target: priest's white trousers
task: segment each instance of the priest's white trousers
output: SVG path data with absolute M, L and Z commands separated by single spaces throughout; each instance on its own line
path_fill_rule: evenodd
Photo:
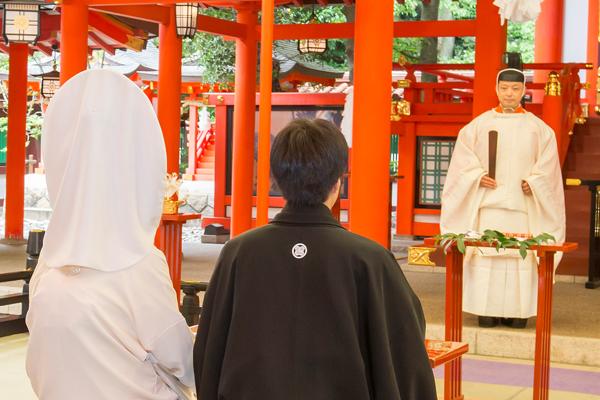
M 464 261 L 463 302 L 463 311 L 482 316 L 513 318 L 526 318 L 536 315 L 537 307 L 537 259 L 530 251 L 524 261 L 516 250 L 508 250 L 497 253 L 495 249 L 484 249 L 468 248 Z M 479 212 L 478 232 L 482 232 L 486 229 L 494 229 L 502 232 L 519 233 L 529 233 L 527 214 L 519 211 L 491 208 L 482 208 Z

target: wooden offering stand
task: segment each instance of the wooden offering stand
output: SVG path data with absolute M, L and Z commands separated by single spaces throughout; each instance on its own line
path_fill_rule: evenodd
M 161 250 L 165 255 L 170 274 L 177 297 L 178 305 L 180 300 L 181 276 L 182 254 L 182 227 L 187 221 L 201 218 L 201 214 L 190 213 L 188 214 L 163 214 L 155 238 L 155 246 Z
M 549 395 L 550 352 L 553 283 L 554 273 L 554 255 L 558 252 L 568 253 L 578 248 L 576 243 L 564 243 L 559 245 L 547 245 L 533 246 L 528 249 L 534 251 L 539 259 L 538 268 L 538 298 L 536 332 L 533 395 L 533 400 L 547 400 Z M 446 255 L 446 296 L 445 319 L 445 341 L 460 342 L 462 338 L 462 299 L 463 277 L 463 255 L 454 244 L 448 248 Z M 461 371 L 462 361 L 459 357 L 445 365 L 444 399 L 458 400 L 464 398 L 461 392 Z M 488 243 L 474 241 L 465 243 L 466 246 L 475 247 L 494 247 Z M 424 242 L 426 246 L 436 246 L 435 238 L 427 238 Z

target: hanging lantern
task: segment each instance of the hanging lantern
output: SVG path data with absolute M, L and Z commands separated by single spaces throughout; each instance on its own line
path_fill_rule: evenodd
M 326 39 L 302 39 L 298 41 L 298 51 L 302 54 L 321 54 L 325 52 L 328 47 L 328 43 Z
M 3 15 L 2 33 L 6 43 L 14 42 L 15 43 L 23 43 L 34 44 L 39 37 L 40 33 L 40 5 L 45 3 L 43 1 L 31 0 L 14 0 L 12 1 L 2 1 L 0 3 L 4 4 Z
M 298 42 L 298 50 L 300 54 L 322 54 L 327 50 L 328 46 L 328 41 L 325 39 L 299 39 Z M 317 18 L 315 11 L 314 4 L 313 2 L 312 15 L 309 23 L 314 24 L 321 22 Z
M 60 73 L 55 70 L 50 72 L 43 75 L 42 74 L 41 92 L 42 96 L 47 99 L 51 99 L 60 87 Z
M 180 37 L 186 37 L 191 38 L 195 35 L 197 28 L 197 20 L 199 8 L 198 4 L 194 3 L 181 3 L 176 5 L 176 23 L 177 35 Z

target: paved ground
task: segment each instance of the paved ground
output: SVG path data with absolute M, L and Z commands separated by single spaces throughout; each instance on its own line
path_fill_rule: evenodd
M 500 359 L 489 357 L 467 356 L 463 362 L 463 392 L 467 400 L 524 400 L 532 398 L 532 390 L 533 372 L 531 363 L 508 359 Z M 24 368 L 27 340 L 27 335 L 23 334 L 0 339 L 0 398 L 8 400 L 32 400 L 37 399 L 30 387 Z M 579 367 L 568 365 L 553 365 L 550 376 L 550 399 L 555 400 L 600 400 L 600 368 Z M 443 397 L 443 368 L 438 368 L 434 370 L 439 398 Z

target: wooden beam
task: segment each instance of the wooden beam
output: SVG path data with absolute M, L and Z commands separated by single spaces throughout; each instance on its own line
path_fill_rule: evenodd
M 53 51 L 51 50 L 53 49 L 39 42 L 34 46 L 34 49 L 36 49 L 44 54 L 48 56 L 52 56 Z
M 198 15 L 197 20 L 197 30 L 199 31 L 231 37 L 238 38 L 245 38 L 245 26 L 240 23 L 203 15 Z M 256 29 L 260 29 L 259 25 Z
M 110 45 L 100 38 L 97 33 L 93 32 L 89 32 L 88 36 L 96 45 L 105 51 L 112 55 L 114 55 L 116 50 L 115 47 Z
M 317 3 L 322 6 L 326 6 L 328 5 L 328 1 L 326 0 L 317 0 Z
M 89 13 L 89 26 L 117 42 L 123 44 L 123 46 L 136 51 L 141 51 L 144 46 L 144 40 L 133 35 L 132 32 L 125 29 L 113 23 L 105 16 L 97 12 L 91 11 Z
M 450 37 L 475 36 L 475 20 L 455 20 L 453 21 L 403 21 L 394 23 L 394 37 Z M 333 23 L 331 24 L 283 24 L 275 25 L 274 32 L 274 40 L 284 40 L 307 39 L 321 38 L 325 39 L 340 38 L 352 38 L 354 35 L 354 23 Z
M 131 6 L 124 5 L 122 6 L 97 6 L 91 7 L 89 9 L 103 12 L 114 15 L 137 19 L 149 22 L 165 24 L 168 24 L 170 16 L 168 8 L 159 5 Z

